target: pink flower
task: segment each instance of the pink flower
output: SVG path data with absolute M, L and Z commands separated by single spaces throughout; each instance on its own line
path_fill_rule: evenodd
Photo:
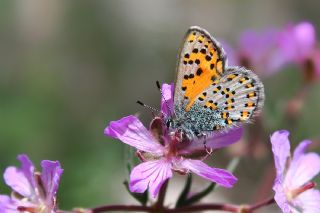
M 249 69 L 251 69 L 258 73 L 262 76 L 266 77 L 278 71 L 286 65 L 291 64 L 297 64 L 304 72 L 306 80 L 310 81 L 320 78 L 320 51 L 316 46 L 317 41 L 315 28 L 310 22 L 301 22 L 296 25 L 290 24 L 281 30 L 270 30 L 270 29 L 260 33 L 253 31 L 246 31 L 241 36 L 236 49 L 232 49 L 228 44 L 224 44 L 229 61 L 231 65 L 243 66 Z
M 222 169 L 214 168 L 210 167 L 201 160 L 192 158 L 192 155 L 201 152 L 205 152 L 203 142 L 194 140 L 188 143 L 178 141 L 175 136 L 167 132 L 166 128 L 163 124 L 163 118 L 157 116 L 151 123 L 150 130 L 146 129 L 137 117 L 130 115 L 119 120 L 110 122 L 109 126 L 104 131 L 105 135 L 118 139 L 127 144 L 136 148 L 143 162 L 132 169 L 130 176 L 130 182 L 129 187 L 132 192 L 142 193 L 149 188 L 152 197 L 156 197 L 163 183 L 168 179 L 172 177 L 174 171 L 181 173 L 185 173 L 192 172 L 206 179 L 228 188 L 232 187 L 236 183 L 237 178 L 227 171 Z M 242 128 L 232 130 L 228 133 L 220 133 L 207 140 L 207 146 L 214 149 L 223 147 L 236 142 L 241 138 Z M 173 85 L 163 84 L 162 89 L 163 95 L 167 102 L 166 104 L 162 98 L 161 111 L 167 117 L 173 107 Z
M 300 62 L 304 61 L 307 58 L 311 55 L 316 43 L 316 35 L 314 27 L 311 23 L 307 22 L 301 22 L 300 24 L 294 25 L 291 24 L 286 27 L 279 35 L 279 43 L 280 43 L 283 54 L 290 60 Z
M 315 78 L 320 78 L 320 50 L 316 46 L 317 41 L 315 28 L 311 23 L 307 22 L 302 22 L 296 25 L 289 24 L 278 36 L 278 41 L 282 55 L 285 57 L 287 62 L 296 64 L 300 66 L 305 72 L 307 80 L 312 80 Z
M 264 32 L 256 32 L 251 30 L 243 32 L 241 36 L 236 49 L 232 49 L 229 45 L 225 44 L 223 46 L 228 56 L 228 60 L 231 65 L 243 66 L 254 71 L 262 76 L 266 77 L 280 70 L 280 68 L 285 64 L 285 58 L 280 54 L 279 49 L 277 43 L 277 38 L 278 32 L 270 29 Z
M 53 162 L 53 161 L 44 160 L 41 162 L 42 170 L 41 174 L 35 171 L 35 167 L 28 157 L 27 155 L 19 155 L 18 158 L 22 165 L 20 169 L 12 166 L 7 168 L 4 173 L 4 177 L 6 184 L 12 188 L 13 192 L 11 197 L 4 195 L 0 195 L 0 212 L 5 213 L 19 213 L 23 212 L 42 213 L 56 213 L 56 195 L 61 175 L 63 171 L 58 161 Z
M 276 131 L 271 137 L 272 149 L 274 156 L 276 171 L 276 177 L 273 189 L 275 192 L 275 201 L 284 213 L 297 212 L 302 212 L 315 213 L 319 212 L 320 206 L 320 191 L 314 189 L 315 183 L 309 181 L 320 172 L 320 156 L 315 153 L 304 153 L 307 147 L 310 145 L 311 141 L 302 141 L 294 151 L 293 157 L 290 157 L 290 143 L 288 137 L 290 132 L 283 130 L 281 131 Z

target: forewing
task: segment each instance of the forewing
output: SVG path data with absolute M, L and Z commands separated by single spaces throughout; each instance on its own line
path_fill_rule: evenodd
M 201 106 L 214 112 L 220 112 L 219 120 L 221 121 L 219 125 L 214 126 L 213 129 L 205 129 L 202 131 L 207 131 L 219 129 L 226 127 L 230 127 L 241 123 L 250 121 L 250 118 L 260 111 L 264 103 L 264 88 L 262 83 L 258 77 L 251 71 L 238 67 L 228 67 L 226 71 L 221 78 L 213 82 L 207 89 L 197 96 L 196 104 Z
M 219 43 L 205 30 L 199 27 L 191 27 L 186 34 L 179 56 L 177 68 L 177 74 L 175 86 L 174 101 L 175 110 L 177 107 L 181 110 L 189 111 L 191 106 L 193 105 L 197 97 L 217 79 L 221 77 L 225 69 L 225 54 Z

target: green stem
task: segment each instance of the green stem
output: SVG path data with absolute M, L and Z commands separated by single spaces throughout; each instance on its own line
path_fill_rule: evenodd
M 161 188 L 159 192 L 158 199 L 155 205 L 155 208 L 158 209 L 163 209 L 164 207 L 164 202 L 167 190 L 167 186 L 168 186 L 169 179 L 167 179 L 163 184 L 161 187 Z

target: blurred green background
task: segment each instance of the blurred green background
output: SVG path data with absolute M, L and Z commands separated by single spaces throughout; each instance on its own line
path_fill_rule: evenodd
M 41 159 L 59 160 L 64 168 L 59 194 L 60 207 L 67 209 L 77 206 L 90 207 L 108 203 L 135 203 L 127 194 L 122 184 L 127 175 L 125 166 L 128 156 L 128 149 L 118 141 L 105 137 L 102 132 L 109 122 L 140 111 L 146 124 L 152 117 L 149 112 L 135 103 L 138 98 L 150 105 L 158 107 L 160 95 L 155 86 L 155 81 L 170 82 L 174 81 L 174 73 L 178 49 L 185 32 L 192 25 L 202 26 L 215 36 L 235 45 L 243 30 L 251 29 L 262 31 L 267 28 L 282 27 L 291 22 L 295 23 L 304 20 L 311 21 L 319 31 L 319 4 L 315 1 L 284 0 L 256 1 L 250 0 L 234 1 L 148 0 L 81 1 L 43 0 L 9 0 L 0 2 L 0 168 L 2 172 L 9 165 L 17 165 L 16 156 L 21 153 L 27 153 L 38 167 Z M 305 138 L 310 138 L 319 143 L 320 109 L 320 85 L 312 85 L 298 123 L 293 127 L 283 120 L 284 114 L 284 103 L 294 96 L 301 84 L 301 74 L 297 67 L 290 67 L 265 80 L 267 97 L 264 114 L 266 131 L 268 135 L 278 128 L 292 130 L 291 138 L 295 144 Z M 261 152 L 252 156 L 244 156 L 235 174 L 240 178 L 239 184 L 232 190 L 221 192 L 226 198 L 238 203 L 255 201 L 258 187 L 263 188 L 263 175 L 272 172 L 272 159 L 267 139 Z M 214 161 L 215 165 L 226 165 L 233 152 L 222 151 Z M 10 191 L 1 181 L 0 189 L 2 194 Z M 183 179 L 177 178 L 176 182 L 183 184 Z M 271 193 L 270 188 L 265 189 L 267 196 Z M 203 187 L 204 181 L 200 182 L 198 187 Z M 319 150 L 319 144 L 313 146 Z

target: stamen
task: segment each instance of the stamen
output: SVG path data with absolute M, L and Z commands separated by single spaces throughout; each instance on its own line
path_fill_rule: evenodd
M 146 162 L 147 161 L 143 155 L 143 153 L 142 152 L 138 150 L 136 153 L 137 157 L 143 162 Z
M 36 182 L 38 187 L 37 187 L 40 198 L 41 197 L 45 198 L 46 196 L 46 191 L 43 183 L 41 178 L 41 174 L 40 172 L 36 172 L 35 175 Z
M 316 187 L 316 183 L 314 182 L 310 182 L 296 189 L 290 190 L 288 194 L 287 195 L 289 200 L 291 200 L 295 198 L 302 193 L 306 191 L 315 187 Z
M 17 210 L 21 212 L 36 213 L 36 209 L 32 207 L 29 207 L 19 206 L 18 205 Z

